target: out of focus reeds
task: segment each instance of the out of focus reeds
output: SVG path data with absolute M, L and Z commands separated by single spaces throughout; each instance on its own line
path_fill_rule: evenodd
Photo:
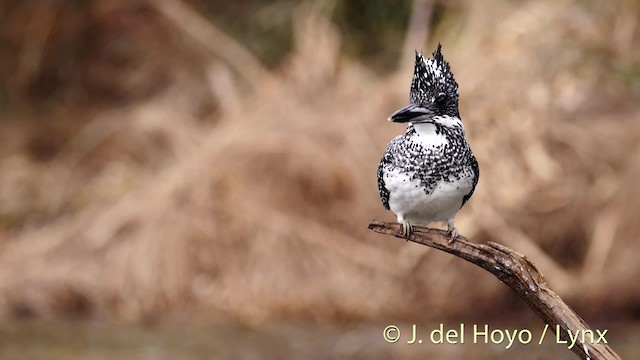
M 332 21 L 332 3 L 303 3 L 294 10 L 292 50 L 274 70 L 263 66 L 248 49 L 181 1 L 133 2 L 102 0 L 79 5 L 70 2 L 6 2 L 0 13 L 5 46 L 0 55 L 3 100 L 10 109 L 0 115 L 0 311 L 4 314 L 52 317 L 74 315 L 135 319 L 156 318 L 174 311 L 232 317 L 252 322 L 275 318 L 314 319 L 401 317 L 415 319 L 500 313 L 514 298 L 503 286 L 479 270 L 423 248 L 374 236 L 365 228 L 372 218 L 393 219 L 379 204 L 374 173 L 387 141 L 404 129 L 385 121 L 389 113 L 406 102 L 410 73 L 401 71 L 379 76 L 360 61 L 341 54 L 343 36 Z M 439 21 L 431 27 L 430 43 L 422 45 L 426 53 L 439 40 L 460 84 L 461 110 L 467 135 L 481 166 L 481 179 L 473 199 L 458 217 L 461 234 L 477 242 L 498 241 L 523 252 L 537 264 L 555 290 L 583 313 L 637 313 L 640 287 L 636 254 L 640 252 L 640 141 L 640 45 L 637 26 L 640 5 L 633 1 L 494 1 L 488 2 L 461 1 L 436 3 Z

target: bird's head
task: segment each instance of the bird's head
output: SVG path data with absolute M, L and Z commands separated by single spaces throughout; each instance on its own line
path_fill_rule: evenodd
M 416 58 L 414 72 L 410 92 L 410 104 L 392 114 L 389 118 L 390 121 L 397 122 L 411 122 L 416 123 L 433 121 L 434 117 L 456 118 L 459 119 L 458 102 L 458 85 L 455 80 L 451 71 L 448 63 L 443 57 L 441 51 L 441 46 L 439 43 L 437 49 L 433 52 L 432 57 L 426 58 L 420 53 L 416 52 Z

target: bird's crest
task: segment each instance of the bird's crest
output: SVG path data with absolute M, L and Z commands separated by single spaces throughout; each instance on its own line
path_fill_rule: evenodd
M 458 86 L 450 69 L 449 63 L 445 60 L 441 52 L 441 43 L 433 53 L 431 58 L 425 58 L 423 54 L 416 51 L 416 58 L 414 72 L 410 92 L 410 100 L 412 104 L 421 104 L 427 101 L 431 101 L 440 94 L 444 94 L 448 97 L 457 99 L 458 95 Z

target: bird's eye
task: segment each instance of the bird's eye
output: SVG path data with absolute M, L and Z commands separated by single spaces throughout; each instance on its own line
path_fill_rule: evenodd
M 446 104 L 446 99 L 447 101 L 445 94 L 441 93 L 436 96 L 435 101 L 436 106 L 440 107 L 444 107 Z

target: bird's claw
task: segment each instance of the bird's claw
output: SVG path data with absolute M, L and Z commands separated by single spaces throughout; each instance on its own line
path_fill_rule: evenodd
M 409 240 L 410 237 L 413 231 L 413 226 L 406 220 L 402 220 L 404 221 L 401 221 L 403 233 L 402 233 L 404 238 L 408 240 Z
M 450 244 L 454 241 L 455 241 L 459 234 L 457 229 L 454 227 L 453 227 L 449 229 L 450 238 L 448 242 Z

